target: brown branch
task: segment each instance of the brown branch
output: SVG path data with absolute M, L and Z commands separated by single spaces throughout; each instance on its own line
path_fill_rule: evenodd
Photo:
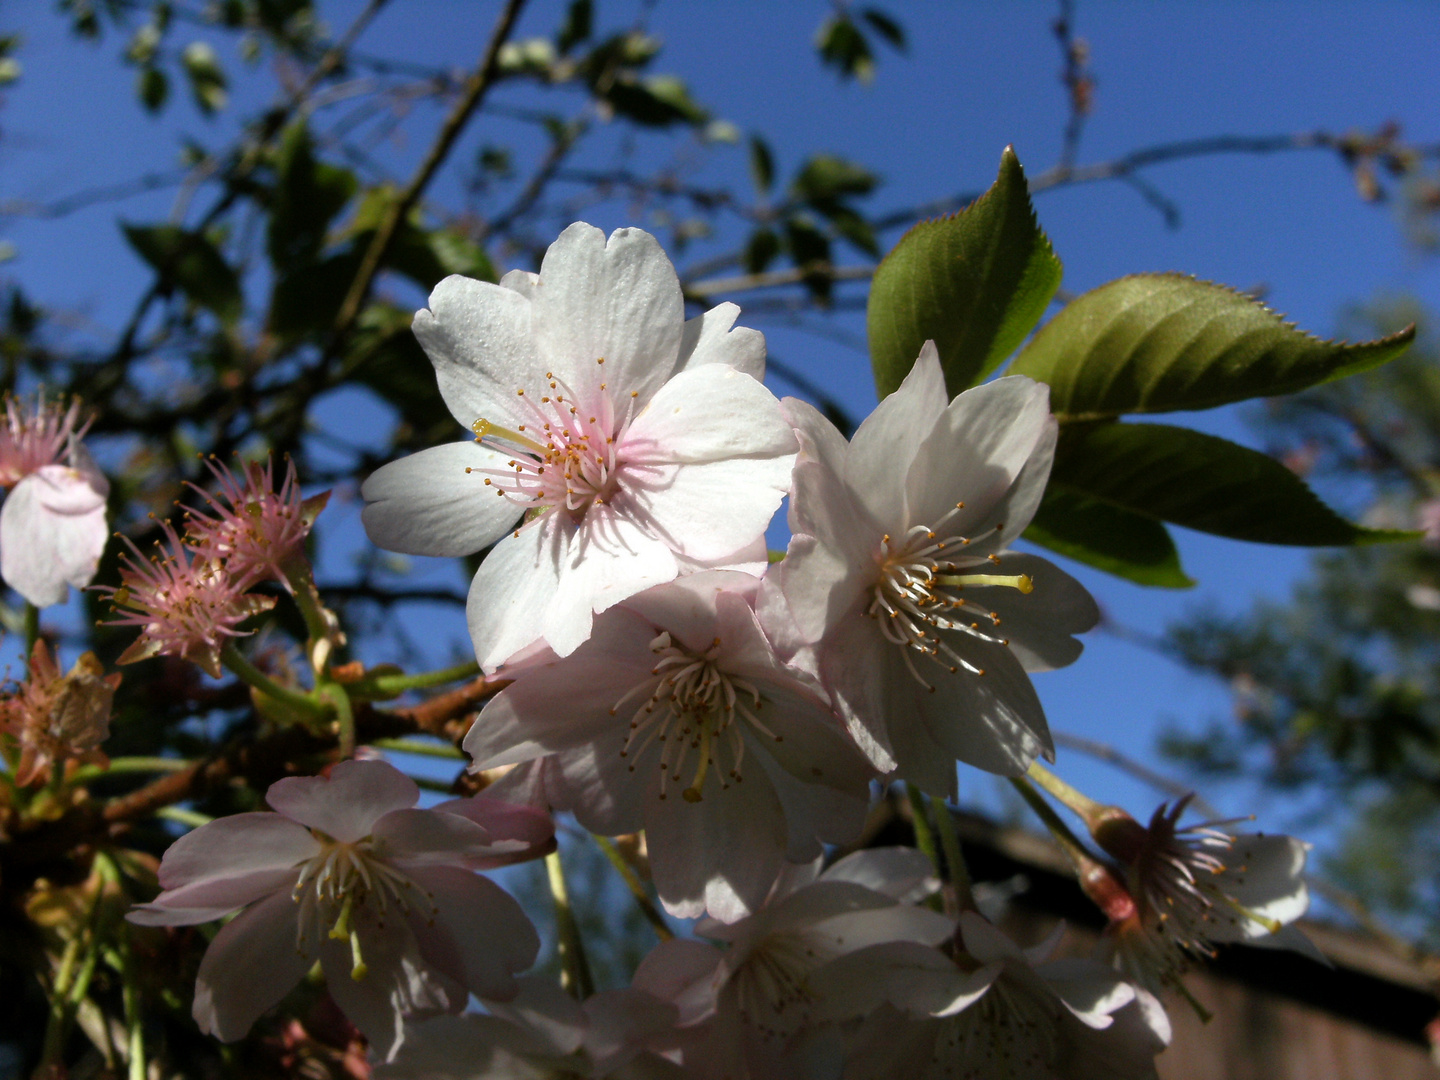
M 524 0 L 508 0 L 496 24 L 479 65 L 466 82 L 464 91 L 445 121 L 435 142 L 403 192 L 389 207 L 369 246 L 337 316 L 330 351 L 332 356 L 355 323 L 364 300 L 399 227 L 443 163 L 471 116 L 495 81 L 499 54 L 524 4 Z

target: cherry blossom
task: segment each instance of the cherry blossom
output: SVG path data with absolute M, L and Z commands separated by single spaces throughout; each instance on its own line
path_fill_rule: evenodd
M 777 661 L 751 607 L 760 581 L 735 570 L 694 573 L 630 598 L 596 618 L 594 636 L 566 658 L 535 655 L 511 671 L 516 680 L 487 703 L 463 743 L 479 771 L 548 757 L 543 794 L 554 806 L 570 810 L 591 831 L 611 835 L 645 830 L 656 888 L 667 910 L 683 918 L 707 913 L 726 922 L 748 915 L 761 903 L 786 862 L 808 862 L 820 854 L 822 844 L 854 841 L 864 822 L 873 771 L 852 744 L 813 683 Z
M 529 977 L 520 980 L 520 993 L 505 1005 L 490 1003 L 490 1015 L 441 1016 L 418 1023 L 391 1062 L 378 1065 L 373 1073 L 375 1080 L 603 1080 L 681 1080 L 689 1073 L 656 1051 L 656 1045 L 669 1041 L 678 1010 L 642 991 L 631 989 L 602 991 L 578 1003 L 548 980 Z
M 1154 1058 L 1170 1041 L 1170 1024 L 1155 998 L 1125 982 L 1101 964 L 1087 960 L 1046 960 L 1058 939 L 1058 933 L 1034 949 L 1023 951 L 974 911 L 960 915 L 956 956 L 910 941 L 883 943 L 854 951 L 815 971 L 808 980 L 815 1016 L 835 1020 L 865 1019 L 846 1035 L 844 1080 L 886 1080 L 899 1076 L 921 1080 L 1141 1080 L 1155 1077 Z
M 333 999 L 385 1058 L 400 1044 L 404 1016 L 463 1011 L 471 993 L 503 999 L 518 992 L 513 975 L 534 961 L 539 938 L 518 904 L 496 885 L 471 871 L 513 859 L 537 834 L 522 810 L 502 809 L 491 818 L 482 807 L 416 809 L 419 791 L 414 782 L 383 760 L 342 761 L 325 777 L 289 777 L 271 784 L 266 800 L 277 813 L 244 813 L 218 819 L 183 836 L 167 850 L 160 867 L 161 896 L 127 916 L 144 925 L 187 925 L 241 912 L 215 936 L 200 966 L 192 1014 L 203 1031 L 229 1042 L 239 1038 L 319 960 Z
M 764 341 L 756 331 L 731 328 L 739 309 L 728 303 L 685 322 L 678 277 L 654 237 L 638 229 L 619 229 L 606 241 L 599 229 L 576 222 L 550 246 L 538 275 L 514 270 L 497 285 L 453 276 L 439 283 L 413 327 L 435 367 L 439 387 L 451 412 L 475 439 L 422 451 L 378 469 L 363 485 L 365 528 L 379 547 L 414 554 L 458 556 L 496 544 L 472 582 L 467 616 L 479 661 L 488 672 L 539 638 L 564 657 L 589 637 L 593 615 L 636 593 L 698 567 L 754 562 L 754 547 L 786 492 L 796 444 L 777 402 L 762 385 Z
M 1112 924 L 1110 935 L 1120 964 L 1136 981 L 1158 993 L 1167 986 L 1175 986 L 1193 956 L 1214 956 L 1214 944 L 1235 942 L 1293 949 L 1325 963 L 1325 958 L 1293 923 L 1309 908 L 1304 870 L 1309 844 L 1287 835 L 1237 834 L 1225 829 L 1235 821 L 1209 822 L 1183 827 L 1178 824 L 1190 801 L 1188 797 L 1156 809 L 1147 827 L 1113 807 L 1091 829 L 1098 843 L 1119 861 L 1126 891 L 1133 900 L 1133 912 Z
M 815 999 L 806 982 L 813 971 L 837 957 L 880 943 L 902 941 L 934 946 L 952 935 L 953 923 L 936 912 L 904 902 L 935 884 L 923 855 L 909 849 L 871 849 L 851 854 L 820 874 L 816 863 L 783 871 L 765 905 L 754 915 L 731 924 L 704 919 L 694 927 L 697 936 L 719 943 L 723 948 L 690 938 L 664 942 L 644 958 L 632 984 L 679 1007 L 684 1063 L 696 1076 L 710 1078 L 790 1078 L 799 1067 L 793 1044 L 814 1020 L 811 1009 Z
M 968 390 L 948 403 L 937 354 L 929 342 L 900 388 L 879 404 L 848 445 L 829 421 L 803 402 L 786 398 L 785 407 L 803 443 L 790 510 L 792 541 L 760 604 L 763 623 L 785 656 L 817 673 L 859 745 L 881 771 L 894 770 L 938 796 L 953 793 L 955 759 L 1001 774 L 1020 774 L 1036 756 L 1054 754 L 1044 713 L 1027 673 L 1067 665 L 1082 649 L 1073 636 L 1096 623 L 1099 611 L 1084 587 L 1045 559 L 1006 550 L 1030 522 L 1045 488 L 1057 433 L 1044 384 L 1012 376 Z
M 0 429 L 0 485 L 13 487 L 0 510 L 0 576 L 29 602 L 40 608 L 65 602 L 70 587 L 83 588 L 93 579 L 108 536 L 105 507 L 110 485 L 79 441 L 89 424 L 81 424 L 78 401 L 66 408 L 41 396 L 32 411 L 13 398 L 7 401 L 4 427 Z

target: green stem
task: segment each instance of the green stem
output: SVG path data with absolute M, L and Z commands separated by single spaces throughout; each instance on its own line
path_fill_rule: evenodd
M 147 1080 L 147 1073 L 142 1010 L 140 1006 L 140 993 L 132 954 L 127 938 L 121 950 L 122 972 L 122 998 L 127 1032 L 128 1052 L 128 1080 Z
M 134 756 L 123 756 L 111 759 L 107 766 L 95 765 L 82 766 L 74 771 L 72 779 L 76 782 L 83 782 L 108 773 L 147 772 L 173 772 L 182 771 L 195 763 L 189 759 L 175 758 Z
M 331 628 L 314 582 L 313 571 L 308 560 L 302 554 L 288 559 L 282 569 L 301 614 L 312 645 L 331 636 Z
M 52 987 L 50 1007 L 45 1030 L 41 1058 L 34 1075 L 47 1076 L 60 1073 L 65 1040 L 68 1033 L 70 1012 L 68 1002 L 75 965 L 81 949 L 81 938 L 77 935 L 67 943 Z
M 654 905 L 634 869 L 618 850 L 610 839 L 594 834 L 593 839 L 620 875 L 634 898 L 642 914 L 650 924 L 660 940 L 665 941 L 671 940 L 674 936 L 663 915 Z
M 209 815 L 175 806 L 165 806 L 155 811 L 155 816 L 180 823 L 191 828 L 197 828 L 210 823 L 214 819 Z
M 444 685 L 472 678 L 480 674 L 479 664 L 473 661 L 443 669 L 415 674 L 382 674 L 362 681 L 366 689 L 372 689 L 384 696 L 397 695 L 411 689 L 421 689 Z
M 949 882 L 954 894 L 956 910 L 954 914 L 957 919 L 960 911 L 975 910 L 972 883 L 961 847 L 951 810 L 944 800 L 932 802 L 935 812 L 935 821 L 945 859 Z
M 568 894 L 559 849 L 545 856 L 545 863 L 556 914 L 558 950 L 562 966 L 562 988 L 578 1000 L 584 1001 L 595 992 L 580 932 Z
M 1110 808 L 1088 797 L 1036 762 L 1030 766 L 1027 774 L 1029 778 L 1087 822 L 1087 826 L 1098 818 L 1100 814 Z
M 27 601 L 24 608 L 25 661 L 28 665 L 40 633 L 39 610 L 35 605 Z
M 339 755 L 342 760 L 351 757 L 354 752 L 356 740 L 355 720 L 350 700 L 343 687 L 335 683 L 327 681 L 320 686 L 320 694 L 334 706 L 338 728 L 339 746 Z
M 1042 821 L 1055 839 L 1077 865 L 1082 861 L 1093 862 L 1093 858 L 1063 820 L 1026 777 L 1011 777 L 1010 782 Z
M 922 791 L 913 784 L 906 782 L 905 787 L 912 811 L 912 822 L 917 846 L 930 860 L 935 868 L 937 875 L 941 873 L 942 866 L 934 835 L 929 823 L 926 797 Z
M 291 707 L 317 720 L 328 719 L 331 710 L 309 694 L 280 684 L 254 666 L 231 644 L 226 644 L 222 650 L 220 656 L 222 663 L 235 675 L 253 688 L 283 704 Z
M 451 744 L 440 742 L 430 742 L 417 739 L 386 738 L 374 740 L 368 744 L 379 749 L 416 755 L 454 760 L 464 759 L 465 755 Z

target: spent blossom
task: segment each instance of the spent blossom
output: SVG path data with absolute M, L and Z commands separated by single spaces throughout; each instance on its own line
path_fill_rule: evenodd
M 160 655 L 171 655 L 191 660 L 216 679 L 221 676 L 221 652 L 235 638 L 249 632 L 237 629 L 245 620 L 275 606 L 274 598 L 245 592 L 246 583 L 233 577 L 221 563 L 192 553 L 167 521 L 161 525 L 168 548 L 146 559 L 128 538 L 124 538 L 131 551 L 121 556 L 120 587 L 99 587 L 101 592 L 108 594 L 117 615 L 108 625 L 140 627 L 140 636 L 120 655 L 118 663 L 130 663 Z
M 549 247 L 538 274 L 512 270 L 498 285 L 452 276 L 439 284 L 413 322 L 451 413 L 475 438 L 411 454 L 378 470 L 364 483 L 364 524 L 371 539 L 382 548 L 413 554 L 459 556 L 495 545 L 473 580 L 466 612 L 478 659 L 488 672 L 541 638 L 561 657 L 573 652 L 591 634 L 592 616 L 640 591 L 705 566 L 764 566 L 762 535 L 787 489 L 797 444 L 777 402 L 763 385 L 764 340 L 757 331 L 731 328 L 739 308 L 727 303 L 686 322 L 678 275 L 652 235 L 637 229 L 619 229 L 609 237 L 585 223 L 574 223 Z
M 319 960 L 332 998 L 384 1058 L 400 1043 L 404 1016 L 462 1012 L 472 993 L 504 1000 L 519 991 L 513 975 L 533 962 L 539 943 L 533 927 L 516 902 L 495 884 L 473 872 L 537 850 L 536 839 L 550 834 L 541 815 L 476 799 L 427 810 L 415 808 L 420 791 L 414 782 L 384 761 L 352 760 L 335 765 L 328 777 L 289 777 L 272 784 L 265 798 L 276 813 L 243 813 L 215 820 L 178 839 L 166 852 L 158 872 L 163 891 L 154 902 L 136 907 L 128 918 L 143 925 L 190 925 L 241 912 L 218 932 L 200 964 L 192 1013 L 202 1030 L 229 1042 L 244 1036 L 257 1018 L 279 1001 Z
M 89 423 L 80 423 L 80 402 L 74 401 L 66 408 L 40 395 L 32 411 L 15 398 L 7 399 L 4 426 L 0 430 L 0 486 L 12 488 L 0 510 L 0 576 L 29 602 L 40 608 L 63 603 L 70 587 L 85 588 L 93 579 L 108 536 L 105 509 L 110 486 L 80 441 Z
M 873 771 L 838 723 L 812 680 L 778 662 L 751 608 L 760 582 L 744 572 L 718 570 L 692 574 L 636 595 L 597 617 L 592 638 L 563 660 L 546 650 L 505 671 L 516 680 L 487 703 L 464 740 L 478 770 L 531 761 L 549 804 L 573 811 L 586 829 L 611 836 L 645 830 L 655 885 L 666 909 L 681 918 L 708 914 L 729 922 L 757 909 L 786 863 L 810 862 L 821 853 L 821 843 L 851 843 L 863 828 Z
M 4 732 L 20 749 L 14 775 L 15 784 L 23 786 L 45 779 L 54 769 L 63 769 L 66 761 L 105 763 L 107 758 L 98 748 L 108 737 L 113 696 L 122 677 L 117 674 L 107 675 L 93 652 L 83 653 L 69 672 L 62 675 L 44 639 L 38 639 L 33 647 L 27 680 L 10 696 L 0 700 L 0 732 Z
M 287 458 L 284 476 L 277 489 L 272 460 L 242 463 L 238 475 L 222 463 L 207 457 L 206 464 L 216 480 L 216 493 L 191 485 L 204 499 L 209 510 L 187 509 L 185 526 L 186 540 L 200 558 L 223 563 L 228 574 L 248 587 L 264 580 L 275 580 L 293 592 L 291 574 L 297 572 L 297 561 L 304 559 L 303 546 L 316 518 L 328 499 L 328 491 L 306 500 L 301 494 L 293 461 Z
M 1023 377 L 1001 378 L 948 399 L 936 349 L 928 342 L 905 382 L 866 419 L 849 444 L 815 408 L 790 398 L 784 404 L 803 444 L 789 513 L 792 537 L 786 558 L 768 580 L 760 606 L 763 623 L 787 656 L 816 673 L 857 741 L 879 770 L 893 770 L 939 796 L 952 793 L 955 759 L 1001 774 L 1020 774 L 1036 756 L 1054 754 L 1045 716 L 1027 673 L 1070 664 L 1082 648 L 1072 635 L 1092 627 L 1099 617 L 1094 601 L 1078 582 L 1043 558 L 1007 550 L 1037 509 L 1049 473 L 1057 431 L 1044 385 Z

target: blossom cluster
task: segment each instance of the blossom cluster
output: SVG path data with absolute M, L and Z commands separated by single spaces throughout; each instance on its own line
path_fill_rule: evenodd
M 409 554 L 463 556 L 489 549 L 470 587 L 466 617 L 480 668 L 505 680 L 463 739 L 474 769 L 496 779 L 480 796 L 418 809 L 416 785 L 384 761 L 341 761 L 326 776 L 283 778 L 266 795 L 271 810 L 219 819 L 176 841 L 160 866 L 161 895 L 130 918 L 154 925 L 192 924 L 240 911 L 216 936 L 200 968 L 193 1014 L 206 1032 L 237 1039 L 318 962 L 335 1001 L 371 1043 L 378 1077 L 796 1077 L 1148 1077 L 1170 1029 L 1155 996 L 1185 953 L 1279 929 L 1305 907 L 1295 849 L 1210 830 L 1189 847 L 1163 814 L 1146 831 L 1096 833 L 1110 880 L 1148 946 L 1123 949 L 1123 965 L 1050 957 L 1055 941 L 1023 951 L 965 901 L 938 910 L 928 859 L 891 848 L 857 852 L 822 870 L 825 849 L 857 842 L 877 786 L 899 779 L 942 800 L 956 795 L 956 762 L 1016 778 L 1054 749 L 1032 674 L 1073 663 L 1099 611 L 1084 587 L 1046 559 L 1010 549 L 1040 506 L 1058 437 L 1044 384 L 1003 377 L 950 398 L 933 344 L 849 440 L 814 408 L 764 388 L 765 341 L 727 303 L 687 321 L 678 276 L 653 237 L 634 228 L 610 235 L 577 222 L 548 249 L 538 273 L 511 271 L 497 284 L 448 277 L 413 322 L 464 439 L 388 463 L 363 484 L 365 529 L 377 546 Z M 700 919 L 694 937 L 664 941 L 641 963 L 632 987 L 576 1000 L 523 972 L 539 945 L 525 912 L 478 871 L 550 850 L 555 810 L 604 837 L 642 833 L 654 887 L 671 917 Z M 246 591 L 265 576 L 294 586 L 290 565 L 312 517 L 289 473 L 277 494 L 270 471 L 218 472 L 220 494 L 159 561 L 131 561 L 114 599 L 143 633 L 130 658 L 168 651 L 213 670 L 240 621 L 268 600 Z M 1269 872 L 1267 900 L 1232 883 L 1231 846 Z M 768 556 L 764 533 L 787 496 L 790 540 L 782 559 Z M 463 1015 L 473 994 L 486 1012 Z

